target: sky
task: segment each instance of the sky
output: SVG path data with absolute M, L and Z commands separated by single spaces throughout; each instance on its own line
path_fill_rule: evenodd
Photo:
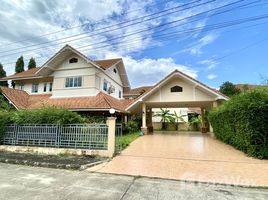
M 66 44 L 69 44 L 93 60 L 98 59 L 115 58 L 122 57 L 125 65 L 132 88 L 140 86 L 155 84 L 172 71 L 178 69 L 214 88 L 218 88 L 224 81 L 230 81 L 234 83 L 261 84 L 268 76 L 268 0 L 193 0 L 189 1 L 177 0 L 76 0 L 0 0 L 0 61 L 9 75 L 14 73 L 14 68 L 16 60 L 19 56 L 23 55 L 26 67 L 31 56 L 35 58 L 38 66 L 42 66 L 45 62 Z

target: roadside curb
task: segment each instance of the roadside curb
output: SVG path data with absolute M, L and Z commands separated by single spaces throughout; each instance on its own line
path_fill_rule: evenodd
M 80 165 L 82 166 L 78 169 L 80 170 L 83 171 L 81 170 L 85 170 L 91 167 L 93 167 L 100 164 L 111 161 L 110 157 L 109 159 L 98 161 L 96 162 L 83 165 Z
M 91 163 L 85 165 L 75 164 L 60 164 L 44 162 L 39 162 L 26 160 L 12 159 L 0 158 L 0 162 L 10 164 L 16 164 L 29 166 L 40 167 L 53 168 L 60 169 L 77 170 L 83 170 L 88 168 L 102 163 L 102 162 L 106 162 L 108 160 L 99 161 Z

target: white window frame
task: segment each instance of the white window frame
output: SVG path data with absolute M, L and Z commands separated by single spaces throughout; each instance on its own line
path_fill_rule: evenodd
M 32 88 L 31 92 L 34 93 L 38 93 L 39 88 L 39 84 L 38 83 L 34 83 L 32 84 Z
M 82 76 L 75 76 L 73 77 L 66 77 L 65 80 L 65 88 L 81 88 L 82 86 Z M 78 83 L 79 83 L 81 84 L 78 85 Z M 76 81 L 77 84 L 75 84 Z M 79 80 L 80 78 L 80 82 Z
M 43 92 L 47 92 L 47 83 L 44 83 Z
M 23 92 L 24 88 L 24 84 L 19 84 L 18 86 L 18 90 L 22 90 Z
M 105 78 L 103 81 L 103 91 L 109 92 L 108 91 L 109 87 L 109 83 L 108 82 Z M 106 83 L 106 87 L 105 89 L 105 85 Z
M 51 81 L 49 84 L 49 92 L 52 92 L 53 87 L 53 83 Z

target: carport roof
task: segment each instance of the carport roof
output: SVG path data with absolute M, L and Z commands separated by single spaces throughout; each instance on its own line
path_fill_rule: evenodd
M 217 96 L 218 99 L 227 100 L 230 98 L 217 90 L 212 88 L 205 84 L 184 73 L 177 69 L 176 69 L 152 87 L 140 96 L 132 103 L 125 109 L 128 111 L 129 111 L 129 109 L 140 102 L 142 102 L 144 98 L 145 97 L 154 91 L 158 88 L 166 81 L 173 77 L 173 75 L 178 75 L 185 78 L 206 90 L 211 93 Z

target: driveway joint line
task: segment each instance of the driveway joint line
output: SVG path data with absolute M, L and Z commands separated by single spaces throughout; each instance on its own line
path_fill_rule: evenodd
M 147 158 L 154 158 L 159 159 L 176 160 L 188 160 L 192 161 L 209 162 L 219 162 L 234 163 L 238 163 L 253 164 L 253 165 L 258 164 L 264 165 L 264 163 L 253 163 L 245 161 L 235 161 L 221 160 L 223 161 L 219 160 L 211 160 L 207 159 L 209 160 L 203 159 L 195 159 L 179 158 L 164 157 L 150 156 L 142 156 L 130 155 L 124 154 L 126 155 L 119 155 L 122 156 L 128 157 Z

